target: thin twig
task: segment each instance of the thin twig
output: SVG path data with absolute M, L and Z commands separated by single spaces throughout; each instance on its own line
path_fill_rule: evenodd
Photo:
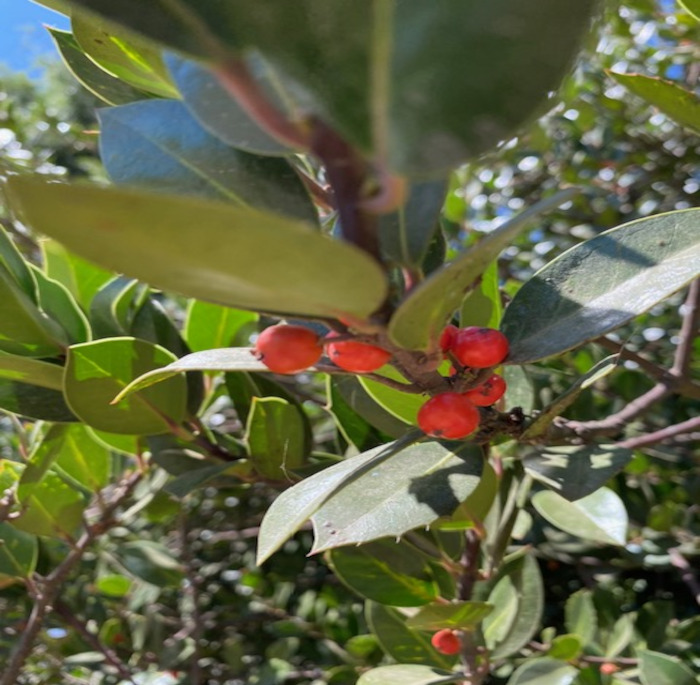
M 679 343 L 676 350 L 673 367 L 670 369 L 671 374 L 679 378 L 683 378 L 686 374 L 688 370 L 692 356 L 694 339 L 700 325 L 700 277 L 691 284 L 684 306 L 684 310 L 682 325 L 679 334 Z
M 618 446 L 633 449 L 639 448 L 648 445 L 654 444 L 675 436 L 692 432 L 700 427 L 700 416 L 695 418 L 676 424 L 654 432 L 628 439 L 618 443 Z

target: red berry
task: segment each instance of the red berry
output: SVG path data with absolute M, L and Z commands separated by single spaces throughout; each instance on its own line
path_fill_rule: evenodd
M 459 330 L 455 325 L 449 324 L 442 332 L 439 341 L 439 346 L 443 353 L 447 353 L 451 349 L 455 339 L 455 337 Z
M 273 372 L 284 374 L 296 373 L 305 369 L 316 363 L 323 353 L 323 348 L 318 335 L 310 329 L 303 326 L 293 325 L 275 325 L 266 329 L 259 335 L 255 344 L 256 357 L 260 360 Z
M 327 343 L 326 352 L 329 358 L 339 367 L 355 373 L 366 373 L 374 371 L 386 364 L 391 357 L 391 353 L 375 345 L 350 340 L 344 341 Z
M 604 662 L 606 663 L 601 664 L 600 669 L 601 674 L 607 675 L 611 675 L 615 673 L 620 670 L 616 664 L 608 662 Z
M 508 340 L 501 332 L 490 328 L 469 327 L 458 330 L 452 345 L 452 352 L 462 365 L 473 368 L 488 368 L 497 365 L 505 359 L 509 350 Z
M 436 650 L 442 654 L 451 655 L 459 653 L 461 649 L 461 642 L 456 632 L 450 629 L 442 629 L 434 634 L 431 639 L 431 643 Z
M 483 384 L 464 393 L 475 405 L 484 407 L 493 405 L 503 396 L 506 390 L 506 383 L 502 376 L 493 373 Z
M 461 439 L 472 433 L 478 427 L 480 416 L 478 410 L 471 400 L 463 394 L 452 392 L 446 392 L 435 396 L 428 400 L 420 409 L 417 416 L 418 425 L 425 433 L 434 437 L 450 439 Z

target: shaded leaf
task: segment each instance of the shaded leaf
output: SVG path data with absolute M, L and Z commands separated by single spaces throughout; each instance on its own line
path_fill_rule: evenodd
M 434 631 L 446 628 L 469 630 L 473 629 L 488 615 L 493 611 L 493 607 L 485 602 L 471 601 L 462 601 L 446 604 L 433 604 L 423 607 L 406 621 L 406 625 L 411 628 L 419 630 Z
M 453 674 L 448 671 L 429 666 L 401 664 L 377 667 L 363 673 L 357 681 L 357 685 L 395 685 L 399 683 L 403 685 L 434 685 L 452 682 L 457 682 L 463 679 L 463 674 Z
M 0 378 L 32 385 L 60 392 L 63 386 L 63 367 L 58 365 L 23 356 L 0 353 Z
M 666 654 L 644 650 L 640 654 L 640 678 L 643 685 L 697 685 L 697 678 L 690 669 L 677 658 Z
M 526 456 L 524 462 L 526 470 L 530 475 L 568 500 L 578 500 L 595 492 L 626 466 L 632 458 L 634 451 L 612 445 L 552 446 L 539 448 L 537 453 Z
M 0 409 L 32 419 L 60 422 L 70 422 L 77 421 L 77 418 L 68 406 L 62 391 L 44 386 L 55 381 L 55 372 L 49 371 L 46 367 L 42 367 L 41 373 L 46 375 L 43 380 L 39 380 L 39 384 L 35 384 L 33 380 L 26 382 L 22 380 L 0 380 Z M 55 367 L 59 370 L 63 373 L 61 367 Z M 32 372 L 37 373 L 36 366 Z
M 484 271 L 477 287 L 467 294 L 462 303 L 460 310 L 460 327 L 477 326 L 497 329 L 500 323 L 503 309 L 499 284 L 498 262 L 494 260 Z
M 0 225 L 0 268 L 4 269 L 9 276 L 11 276 L 19 287 L 34 303 L 38 303 L 37 285 L 31 265 L 25 260 L 15 244 L 5 229 Z
M 231 203 L 237 206 L 271 210 L 316 224 L 319 217 L 299 176 L 286 160 L 258 156 L 227 146 L 203 128 L 180 101 L 155 99 L 98 111 L 101 126 L 100 145 L 101 159 L 114 183 L 176 194 L 192 195 Z
M 626 541 L 628 518 L 624 504 L 616 493 L 607 488 L 601 488 L 593 493 L 571 503 L 553 491 L 540 491 L 531 498 L 536 511 L 551 524 L 572 535 L 604 544 L 624 545 Z
M 130 190 L 49 183 L 33 178 L 15 176 L 8 181 L 12 198 L 27 224 L 60 240 L 70 249 L 86 258 L 152 283 L 158 287 L 230 306 L 311 316 L 342 316 L 344 312 L 364 319 L 384 301 L 387 287 L 384 274 L 377 264 L 357 248 L 331 240 L 302 223 L 250 209 L 244 209 L 200 199 L 150 194 Z
M 394 342 L 408 349 L 425 350 L 436 348 L 440 334 L 453 313 L 460 305 L 466 293 L 473 287 L 477 280 L 497 257 L 531 221 L 545 211 L 556 208 L 578 193 L 578 189 L 568 188 L 538 202 L 490 233 L 453 261 L 435 272 L 408 295 L 396 310 L 389 323 L 389 333 Z
M 427 399 L 425 395 L 403 392 L 368 378 L 358 375 L 358 380 L 370 396 L 383 408 L 398 419 L 410 425 L 416 425 L 418 412 Z M 399 382 L 407 383 L 406 379 L 392 367 L 388 365 L 380 369 L 375 373 Z
M 535 361 L 560 353 L 594 339 L 624 324 L 681 288 L 700 274 L 700 209 L 689 209 L 662 214 L 624 224 L 570 249 L 539 271 L 519 290 L 506 310 L 500 329 L 511 342 L 507 363 L 517 364 Z
M 598 628 L 598 619 L 591 591 L 582 589 L 569 596 L 565 605 L 565 624 L 567 631 L 580 637 L 584 645 L 592 643 L 596 635 Z
M 164 491 L 173 496 L 179 498 L 183 498 L 190 494 L 190 493 L 231 469 L 231 464 L 209 464 L 201 468 L 189 469 L 170 482 L 164 487 Z
M 447 521 L 441 521 L 436 524 L 441 530 L 461 530 L 474 527 L 475 523 L 482 523 L 489 512 L 493 504 L 499 488 L 499 479 L 490 463 L 485 461 L 481 478 L 475 490 L 460 504 Z
M 6 576 L 14 578 L 30 578 L 35 570 L 38 557 L 38 542 L 35 536 L 24 532 L 5 522 L 0 522 L 0 576 Z
M 159 587 L 178 586 L 183 577 L 183 572 L 180 565 L 165 546 L 159 543 L 146 540 L 133 541 L 121 545 L 115 550 L 115 554 L 125 569 L 134 576 Z
M 542 657 L 528 660 L 516 670 L 508 681 L 507 685 L 571 685 L 578 674 L 578 669 L 559 660 L 547 657 Z
M 393 540 L 377 540 L 363 545 L 331 550 L 328 558 L 336 576 L 352 590 L 364 597 L 390 606 L 419 606 L 433 601 L 440 592 L 426 560 L 411 547 L 399 541 Z
M 186 396 L 185 381 L 182 377 L 172 378 L 157 387 L 146 389 L 137 394 L 112 405 L 115 396 L 127 386 L 131 380 L 147 371 L 172 361 L 175 357 L 163 348 L 138 339 L 125 337 L 104 339 L 74 346 L 69 349 L 66 368 L 65 387 L 66 398 L 72 410 L 86 423 L 92 427 L 109 432 L 137 435 L 159 434 L 169 431 L 169 422 L 179 423 L 185 415 Z
M 504 367 L 502 374 L 507 383 L 507 387 L 504 402 L 506 407 L 520 407 L 526 415 L 533 411 L 535 404 L 535 392 L 533 383 L 525 368 L 522 366 L 509 365 Z

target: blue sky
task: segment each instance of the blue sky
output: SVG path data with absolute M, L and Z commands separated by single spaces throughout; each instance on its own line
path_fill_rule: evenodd
M 41 72 L 36 67 L 37 58 L 44 56 L 57 56 L 56 49 L 42 24 L 47 24 L 61 28 L 69 28 L 69 22 L 65 17 L 27 0 L 0 0 L 0 62 L 8 66 L 14 71 L 23 71 L 37 77 Z

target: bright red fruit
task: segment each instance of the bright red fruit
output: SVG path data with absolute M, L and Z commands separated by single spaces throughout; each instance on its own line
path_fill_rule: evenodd
M 493 405 L 504 395 L 507 386 L 505 381 L 499 374 L 492 374 L 483 384 L 464 393 L 475 405 L 484 407 Z
M 293 325 L 274 325 L 261 332 L 255 343 L 255 354 L 271 371 L 283 374 L 297 373 L 311 366 L 317 362 L 323 353 L 323 349 L 319 336 L 312 330 L 303 326 Z
M 452 629 L 442 629 L 434 634 L 431 639 L 431 643 L 436 650 L 442 654 L 451 655 L 459 653 L 461 649 L 461 642 L 457 634 Z
M 447 353 L 451 349 L 455 339 L 455 337 L 459 330 L 457 326 L 450 324 L 442 331 L 439 341 L 439 346 L 443 353 Z
M 366 373 L 374 371 L 386 364 L 391 357 L 391 353 L 375 345 L 349 340 L 350 341 L 331 342 L 326 344 L 326 352 L 329 358 L 339 367 L 355 373 Z
M 428 400 L 420 409 L 417 416 L 418 425 L 425 433 L 434 437 L 449 439 L 461 439 L 472 433 L 478 427 L 480 416 L 478 410 L 472 401 L 463 394 L 452 392 L 446 392 L 435 396 Z
M 507 338 L 499 331 L 491 328 L 469 327 L 457 330 L 451 349 L 454 355 L 463 366 L 474 368 L 487 368 L 498 365 L 508 356 L 509 346 Z

